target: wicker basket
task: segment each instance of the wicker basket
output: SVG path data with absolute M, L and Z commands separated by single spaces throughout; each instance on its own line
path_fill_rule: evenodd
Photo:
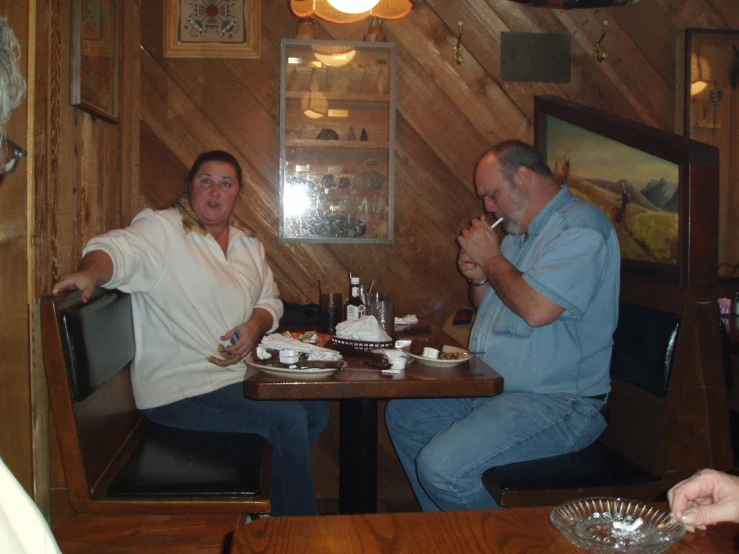
M 336 349 L 343 353 L 350 354 L 359 354 L 363 355 L 370 354 L 373 349 L 393 348 L 394 342 L 392 341 L 372 342 L 340 338 L 333 336 L 331 342 L 331 344 L 336 347 Z

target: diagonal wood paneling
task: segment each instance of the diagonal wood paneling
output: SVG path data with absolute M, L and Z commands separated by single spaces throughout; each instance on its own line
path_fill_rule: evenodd
M 397 87 L 396 241 L 394 245 L 316 245 L 278 243 L 279 138 L 279 40 L 294 36 L 298 26 L 283 0 L 264 0 L 262 9 L 263 51 L 259 60 L 165 59 L 161 47 L 161 1 L 146 2 L 142 9 L 142 116 L 151 133 L 142 137 L 142 150 L 153 137 L 185 168 L 201 150 L 221 147 L 236 152 L 249 178 L 249 188 L 237 214 L 261 233 L 285 299 L 301 302 L 316 300 L 318 278 L 326 289 L 345 290 L 348 271 L 377 280 L 383 288 L 397 293 L 403 311 L 424 312 L 444 300 L 456 304 L 465 302 L 465 286 L 454 270 L 455 236 L 480 210 L 471 177 L 476 159 L 491 142 L 514 137 L 531 140 L 534 94 L 554 94 L 669 130 L 675 121 L 676 42 L 687 24 L 721 28 L 736 24 L 738 7 L 733 0 L 646 0 L 633 6 L 590 10 L 561 10 L 539 9 L 504 0 L 417 0 L 415 10 L 404 20 L 385 22 L 385 32 L 398 50 Z M 573 39 L 571 83 L 513 83 L 500 81 L 500 36 L 509 31 L 569 33 Z M 316 37 L 359 41 L 366 30 L 366 22 L 342 26 L 318 22 Z M 458 20 L 464 21 L 465 62 L 458 66 L 452 59 Z M 602 64 L 595 61 L 590 53 L 606 19 L 610 24 L 603 45 L 609 56 Z M 156 186 L 181 187 L 180 181 Z

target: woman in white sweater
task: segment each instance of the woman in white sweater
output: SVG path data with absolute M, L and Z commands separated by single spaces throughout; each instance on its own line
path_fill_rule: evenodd
M 78 271 L 61 276 L 51 292 L 77 287 L 86 302 L 96 285 L 131 293 L 136 350 L 131 377 L 137 407 L 150 419 L 163 425 L 194 430 L 254 433 L 265 437 L 273 446 L 273 515 L 309 515 L 318 513 L 310 457 L 311 451 L 328 421 L 328 406 L 322 401 L 255 401 L 244 398 L 243 383 L 246 367 L 240 360 L 256 345 L 262 335 L 276 328 L 284 309 L 261 243 L 249 233 L 228 224 L 242 187 L 242 172 L 238 161 L 228 152 L 212 151 L 199 155 L 187 177 L 188 192 L 170 208 L 158 211 L 143 209 L 126 229 L 114 230 L 92 239 L 85 247 Z M 233 363 L 220 362 L 220 353 Z M 219 354 L 218 345 L 228 344 Z

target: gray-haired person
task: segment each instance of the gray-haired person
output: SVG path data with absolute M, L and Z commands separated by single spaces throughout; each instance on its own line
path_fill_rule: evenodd
M 27 554 L 32 552 L 43 554 L 61 554 L 58 546 L 42 514 L 0 457 L 0 551 L 4 554 Z M 12 110 L 20 104 L 26 90 L 26 82 L 19 69 L 20 46 L 16 37 L 6 18 L 0 16 L 0 145 L 2 157 L 2 167 L 0 167 L 0 180 L 14 169 L 20 156 L 25 155 L 25 151 L 5 136 L 5 127 L 10 118 Z
M 2 163 L 0 167 L 0 176 L 12 172 L 15 168 L 20 157 L 26 154 L 25 150 L 5 136 L 5 128 L 11 116 L 11 112 L 20 104 L 26 91 L 26 82 L 20 70 L 20 46 L 16 36 L 6 17 L 0 17 L 0 151 Z

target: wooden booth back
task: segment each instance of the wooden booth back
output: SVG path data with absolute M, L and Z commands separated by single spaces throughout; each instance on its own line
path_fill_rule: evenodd
M 41 307 L 44 360 L 52 410 L 71 505 L 79 512 L 138 513 L 216 512 L 265 513 L 270 511 L 271 447 L 260 436 L 234 433 L 213 433 L 175 429 L 149 422 L 136 408 L 130 380 L 130 364 L 135 354 L 131 297 L 121 292 L 98 289 L 88 302 L 83 304 L 78 291 L 43 297 Z

